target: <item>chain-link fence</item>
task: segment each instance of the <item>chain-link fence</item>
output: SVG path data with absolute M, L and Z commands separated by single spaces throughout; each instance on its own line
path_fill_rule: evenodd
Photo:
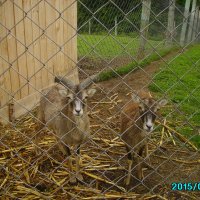
M 10 199 L 198 199 L 200 190 L 199 168 L 200 156 L 199 150 L 200 144 L 200 130 L 199 126 L 200 116 L 199 104 L 200 100 L 199 41 L 200 18 L 198 1 L 187 1 L 123 0 L 66 0 L 0 0 L 0 121 L 0 197 L 5 200 Z

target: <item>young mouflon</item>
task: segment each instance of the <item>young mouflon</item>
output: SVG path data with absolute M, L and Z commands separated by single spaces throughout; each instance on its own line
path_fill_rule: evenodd
M 69 171 L 69 182 L 74 183 L 78 180 L 82 181 L 83 178 L 80 172 L 80 145 L 86 141 L 90 133 L 90 124 L 88 115 L 87 110 L 87 98 L 93 96 L 96 91 L 96 89 L 90 87 L 97 78 L 97 74 L 89 77 L 83 81 L 79 84 L 74 84 L 69 79 L 63 78 L 59 76 L 55 77 L 55 82 L 59 84 L 53 86 L 49 89 L 42 90 L 42 98 L 41 96 L 38 112 L 38 123 L 36 139 L 36 144 L 38 144 L 39 138 L 39 132 L 43 127 L 47 127 L 53 130 L 57 140 L 58 146 L 64 155 L 68 157 Z M 71 155 L 71 147 L 72 147 L 76 160 L 76 169 L 74 173 L 73 170 Z M 38 145 L 35 152 L 40 153 Z
M 157 101 L 153 98 L 149 92 L 142 91 L 138 95 L 133 93 L 132 97 L 132 101 L 123 108 L 121 115 L 121 137 L 126 146 L 126 148 L 128 155 L 128 174 L 126 178 L 126 185 L 129 185 L 131 177 L 132 166 L 133 164 L 133 158 L 136 165 L 136 171 L 138 180 L 143 178 L 142 164 L 142 158 L 143 152 L 145 157 L 149 156 L 148 155 L 148 135 L 154 130 L 154 125 L 158 110 L 168 102 L 164 99 Z

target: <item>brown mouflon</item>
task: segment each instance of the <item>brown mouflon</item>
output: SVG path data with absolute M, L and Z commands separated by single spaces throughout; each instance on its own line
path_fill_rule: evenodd
M 157 101 L 152 97 L 150 93 L 145 92 L 141 92 L 139 95 L 133 94 L 132 99 L 133 101 L 125 106 L 122 111 L 121 116 L 121 137 L 126 146 L 127 154 L 128 152 L 128 174 L 126 180 L 126 185 L 129 185 L 131 177 L 132 166 L 133 164 L 133 159 L 135 160 L 137 176 L 138 180 L 143 178 L 143 173 L 141 164 L 142 160 L 142 153 L 146 158 L 148 155 L 148 135 L 153 131 L 154 125 L 158 110 L 168 102 L 164 99 Z

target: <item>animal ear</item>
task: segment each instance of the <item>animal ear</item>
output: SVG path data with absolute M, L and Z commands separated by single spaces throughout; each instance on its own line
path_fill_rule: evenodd
M 145 107 L 143 103 L 141 101 L 139 104 L 139 108 L 144 112 L 145 111 Z
M 60 89 L 58 90 L 60 95 L 63 97 L 69 97 L 71 100 L 73 98 L 73 94 L 68 92 L 66 89 Z
M 68 93 L 67 97 L 71 99 L 72 101 L 73 97 L 73 94 L 72 93 Z
M 143 105 L 147 102 L 143 102 L 137 94 L 132 94 L 132 100 L 137 103 L 139 103 L 139 107 L 143 112 L 145 110 L 145 106 Z
M 156 108 L 155 106 L 155 111 L 159 110 L 159 109 L 164 106 L 169 102 L 165 99 L 163 99 L 158 102 Z
M 137 94 L 133 93 L 132 96 L 131 96 L 133 101 L 137 103 L 141 103 L 141 99 L 140 98 Z
M 88 89 L 87 92 L 87 96 L 90 97 L 91 97 L 96 93 L 96 89 L 92 88 L 90 89 Z
M 169 102 L 165 99 L 161 99 L 163 100 L 160 100 L 158 104 L 160 107 L 164 106 Z
M 59 89 L 58 91 L 61 96 L 65 97 L 69 94 L 68 93 L 66 89 Z

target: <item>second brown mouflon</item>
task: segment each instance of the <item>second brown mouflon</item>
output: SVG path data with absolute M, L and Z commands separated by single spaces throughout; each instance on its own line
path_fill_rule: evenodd
M 128 155 L 128 174 L 126 180 L 126 185 L 129 185 L 131 178 L 131 174 L 133 162 L 133 158 L 135 160 L 137 177 L 139 179 L 143 178 L 142 164 L 142 158 L 143 152 L 145 157 L 149 156 L 148 155 L 148 135 L 154 130 L 154 125 L 158 110 L 168 102 L 164 99 L 157 101 L 152 97 L 150 93 L 142 92 L 138 95 L 134 94 L 132 96 L 132 102 L 126 105 L 122 111 L 121 116 L 121 137 L 126 146 L 126 148 Z

